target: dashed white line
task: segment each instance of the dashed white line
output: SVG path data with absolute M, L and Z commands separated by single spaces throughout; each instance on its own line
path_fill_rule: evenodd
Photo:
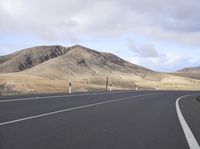
M 152 94 L 148 94 L 138 95 L 132 96 L 120 98 L 107 101 L 95 103 L 81 106 L 71 108 L 55 111 L 51 112 L 38 115 L 28 117 L 24 118 L 22 118 L 18 119 L 5 122 L 1 123 L 0 122 L 0 126 L 1 126 L 5 125 L 19 122 L 28 120 L 42 117 L 51 115 L 65 112 L 70 111 L 81 109 L 94 106 L 101 105 L 108 103 L 114 102 L 118 101 L 125 100 L 132 98 L 147 96 L 158 94 L 164 94 L 162 93 L 150 93 Z
M 185 120 L 183 115 L 180 109 L 179 105 L 179 101 L 184 98 L 187 97 L 192 96 L 190 95 L 187 95 L 179 97 L 176 101 L 176 109 L 178 117 L 182 127 L 187 141 L 190 148 L 191 149 L 200 149 L 200 147 L 190 128 L 187 123 L 186 120 Z

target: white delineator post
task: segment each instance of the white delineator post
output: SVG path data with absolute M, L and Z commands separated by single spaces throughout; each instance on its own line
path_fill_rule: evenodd
M 68 89 L 69 93 L 70 95 L 72 90 L 71 87 L 71 82 L 69 80 L 69 91 Z
M 138 90 L 138 86 L 136 86 L 136 92 Z
M 112 82 L 110 82 L 110 93 L 112 90 Z

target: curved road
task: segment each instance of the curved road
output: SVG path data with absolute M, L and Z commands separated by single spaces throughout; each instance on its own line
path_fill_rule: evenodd
M 176 102 L 178 98 L 184 95 L 194 95 L 181 99 L 179 102 L 180 109 L 187 123 L 191 129 L 191 131 L 198 144 L 200 141 L 200 104 L 196 100 L 197 92 L 159 91 L 129 91 L 127 92 L 99 93 L 91 93 L 71 95 L 58 95 L 32 97 L 25 96 L 9 97 L 0 97 L 0 149 L 135 149 L 192 149 L 187 140 L 184 131 L 177 115 Z

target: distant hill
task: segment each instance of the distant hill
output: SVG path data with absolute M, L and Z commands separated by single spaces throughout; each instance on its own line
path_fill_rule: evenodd
M 12 54 L 0 57 L 0 93 L 6 93 L 11 92 L 15 93 L 44 92 L 65 92 L 67 87 L 68 81 L 71 81 L 73 85 L 73 91 L 103 90 L 105 90 L 105 83 L 107 76 L 110 82 L 113 84 L 113 89 L 135 89 L 136 85 L 140 89 L 191 89 L 191 82 L 199 85 L 200 83 L 189 78 L 168 74 L 156 72 L 141 66 L 130 63 L 113 54 L 109 53 L 100 52 L 78 45 L 70 47 L 65 47 L 57 45 L 51 46 L 40 46 L 21 50 Z
M 180 76 L 192 78 L 196 79 L 200 79 L 200 67 L 191 67 L 189 68 L 185 68 L 177 71 L 175 74 Z
M 189 68 L 185 68 L 177 71 L 177 72 L 182 73 L 200 73 L 200 67 L 191 67 Z

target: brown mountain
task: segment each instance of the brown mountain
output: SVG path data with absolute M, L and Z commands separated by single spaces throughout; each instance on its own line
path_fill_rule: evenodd
M 9 55 L 0 57 L 0 88 L 1 92 L 25 92 L 23 93 L 32 92 L 62 92 L 66 91 L 68 81 L 71 81 L 73 86 L 73 91 L 88 90 L 105 90 L 105 81 L 107 77 L 112 81 L 113 87 L 115 89 L 135 89 L 137 85 L 141 89 L 190 89 L 191 87 L 191 82 L 195 83 L 199 85 L 199 81 L 188 78 L 171 75 L 170 74 L 158 73 L 144 67 L 132 64 L 110 53 L 106 53 L 100 52 L 78 45 L 70 47 L 54 46 L 41 46 L 25 49 Z
M 192 78 L 196 79 L 200 79 L 200 67 L 191 67 L 189 68 L 185 68 L 177 71 L 175 74 L 180 76 Z
M 41 46 L 25 49 L 14 53 L 9 55 L 0 57 L 0 73 L 15 72 L 16 72 L 28 69 L 33 67 L 44 62 L 54 58 L 65 54 L 69 49 L 61 46 L 56 46 L 56 45 L 54 46 Z

